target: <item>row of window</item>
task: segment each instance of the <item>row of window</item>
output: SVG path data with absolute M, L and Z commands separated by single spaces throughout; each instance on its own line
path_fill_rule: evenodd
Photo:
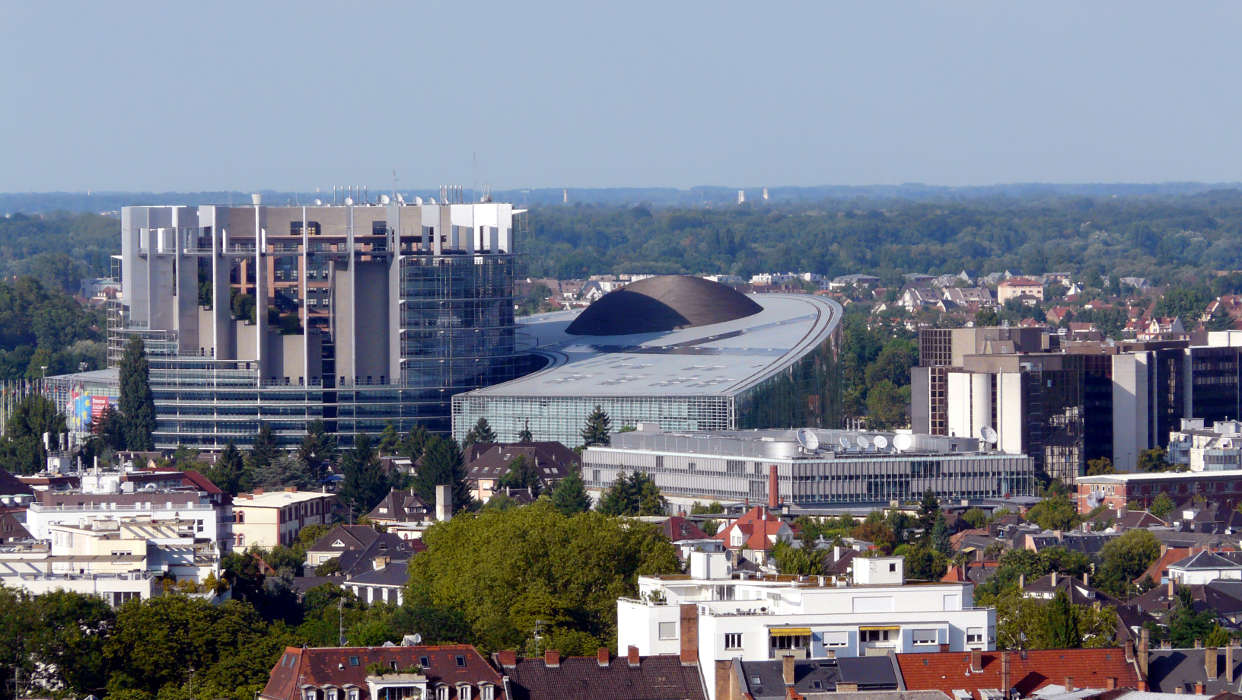
M 810 635 L 779 635 L 769 637 L 769 643 L 772 650 L 778 651 L 810 648 Z M 859 640 L 863 643 L 877 643 L 894 641 L 899 637 L 900 629 L 860 629 Z M 911 644 L 918 646 L 929 646 L 938 644 L 938 631 L 933 628 L 910 630 Z M 844 647 L 848 645 L 848 631 L 829 631 L 823 633 L 822 640 L 825 647 Z M 723 635 L 724 649 L 729 650 L 741 650 L 743 645 L 743 632 L 730 632 Z M 966 644 L 981 644 L 983 640 L 983 627 L 972 627 L 967 629 Z M 660 624 L 660 639 L 675 639 L 676 622 L 665 622 Z

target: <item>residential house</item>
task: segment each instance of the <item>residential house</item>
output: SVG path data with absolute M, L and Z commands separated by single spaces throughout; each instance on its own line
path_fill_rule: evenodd
M 943 299 L 959 307 L 973 311 L 996 306 L 996 302 L 989 289 L 982 287 L 969 288 L 951 287 L 943 290 Z
M 791 526 L 766 507 L 756 506 L 737 518 L 723 525 L 714 538 L 723 542 L 726 548 L 760 565 L 765 564 L 770 553 L 778 542 L 791 542 L 796 534 Z
M 354 569 L 341 585 L 345 589 L 350 591 L 361 600 L 369 604 L 382 602 L 400 606 L 404 600 L 404 587 L 408 579 L 409 559 L 407 554 L 406 558 L 396 559 L 385 556 L 378 556 L 368 562 L 371 566 L 363 570 Z
M 508 678 L 508 687 L 514 700 L 660 700 L 667 699 L 688 700 L 706 700 L 706 695 L 696 662 L 693 658 L 683 659 L 679 654 L 640 656 L 633 646 L 625 656 L 612 656 L 608 649 L 601 648 L 595 657 L 564 657 L 554 650 L 546 651 L 542 658 L 518 658 L 515 651 L 500 651 L 493 656 L 495 663 Z
M 400 646 L 311 648 L 305 647 L 287 647 L 270 672 L 267 684 L 257 697 L 267 700 L 394 700 L 401 698 L 428 700 L 508 700 L 503 678 L 472 645 L 425 646 L 404 644 Z
M 239 550 L 254 546 L 269 548 L 279 545 L 290 546 L 295 542 L 299 531 L 304 527 L 315 524 L 326 525 L 332 523 L 339 503 L 335 494 L 299 491 L 293 488 L 280 491 L 267 491 L 260 488 L 251 493 L 238 494 L 233 500 L 232 509 L 234 517 L 232 527 L 233 537 L 232 546 Z
M 929 287 L 907 287 L 903 291 L 898 303 L 910 313 L 916 313 L 924 309 L 938 306 L 941 302 L 941 297 L 939 292 Z
M 1238 684 L 1242 677 L 1242 648 L 1227 646 L 1223 648 L 1165 649 L 1151 649 L 1146 658 L 1146 677 L 1149 690 L 1155 692 L 1205 696 L 1231 693 L 1235 696 L 1242 691 Z
M 0 544 L 6 544 L 25 541 L 32 539 L 30 534 L 18 519 L 14 513 L 10 511 L 0 511 Z
M 1002 306 L 1012 299 L 1016 299 L 1032 305 L 1044 301 L 1044 290 L 1043 283 L 1038 280 L 1024 277 L 1015 277 L 1003 281 L 997 284 L 997 301 Z
M 1167 565 L 1167 575 L 1169 580 L 1177 585 L 1206 584 L 1219 579 L 1242 581 L 1242 561 L 1238 552 L 1220 553 L 1205 551 L 1200 551 L 1183 559 Z
M 470 445 L 463 456 L 467 479 L 476 500 L 486 503 L 499 486 L 499 482 L 508 472 L 511 464 L 520 457 L 533 465 L 539 475 L 540 487 L 545 490 L 550 489 L 580 463 L 580 459 L 574 451 L 555 441 L 537 441 L 525 443 L 491 443 Z
M 1141 341 L 1166 340 L 1181 340 L 1188 339 L 1189 335 L 1180 319 L 1176 317 L 1153 317 L 1148 320 L 1136 335 L 1137 339 Z
M 20 513 L 35 500 L 35 490 L 29 485 L 23 482 L 4 469 L 0 468 L 0 512 L 16 512 Z
M 872 287 L 880 283 L 880 278 L 870 275 L 856 273 L 837 276 L 830 281 L 828 286 L 830 290 L 838 291 L 853 287 L 857 288 Z
M 412 490 L 400 490 L 394 489 L 368 513 L 367 518 L 373 524 L 383 527 L 400 538 L 409 540 L 421 538 L 422 531 L 436 520 L 436 514 L 432 504 L 427 504 Z
M 312 570 L 332 559 L 337 559 L 341 575 L 347 576 L 368 571 L 372 568 L 371 563 L 377 556 L 392 559 L 408 560 L 418 548 L 425 548 L 420 542 L 416 543 L 391 533 L 378 531 L 370 525 L 353 525 L 337 524 L 306 549 L 306 568 Z

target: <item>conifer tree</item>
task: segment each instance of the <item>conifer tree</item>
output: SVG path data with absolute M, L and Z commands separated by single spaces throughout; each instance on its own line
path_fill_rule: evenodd
M 611 421 L 607 414 L 597 404 L 594 409 L 588 417 L 586 423 L 581 433 L 585 446 L 592 446 L 597 445 L 606 446 L 610 444 L 610 431 Z
M 529 427 L 529 421 L 525 420 L 523 429 L 518 433 L 518 443 L 528 443 L 533 442 L 533 437 Z
M 206 471 L 206 477 L 222 490 L 232 495 L 239 493 L 244 487 L 244 465 L 243 456 L 231 440 L 217 459 L 214 465 Z
M 149 365 L 142 339 L 137 336 L 132 336 L 126 345 L 119 369 L 120 391 L 120 410 L 123 420 L 126 449 L 148 451 L 154 448 L 152 433 L 155 428 L 155 410 L 153 396 L 149 384 Z
M 447 484 L 452 487 L 453 511 L 457 512 L 472 505 L 473 498 L 466 483 L 466 476 L 461 453 L 455 440 L 432 435 L 428 440 L 424 449 L 421 462 L 413 479 L 411 486 L 425 503 L 434 504 L 436 486 Z
M 579 468 L 575 467 L 570 470 L 569 474 L 556 485 L 551 493 L 551 500 L 556 509 L 564 515 L 571 515 L 589 510 L 591 506 L 591 500 L 585 489 Z
M 389 492 L 389 482 L 384 473 L 373 442 L 370 436 L 364 433 L 356 437 L 353 449 L 345 452 L 340 463 L 343 479 L 340 492 L 340 497 L 350 509 L 351 516 L 354 520 L 368 513 Z

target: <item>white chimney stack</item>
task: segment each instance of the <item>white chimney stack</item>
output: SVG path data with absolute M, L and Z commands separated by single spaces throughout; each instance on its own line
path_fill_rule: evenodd
M 448 521 L 451 517 L 453 509 L 451 485 L 441 484 L 443 485 L 437 485 L 435 490 L 436 496 L 436 520 L 440 522 Z

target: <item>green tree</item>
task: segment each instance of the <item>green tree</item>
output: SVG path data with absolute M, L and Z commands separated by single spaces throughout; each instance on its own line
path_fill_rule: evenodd
M 281 453 L 277 445 L 273 431 L 267 422 L 260 421 L 255 437 L 246 459 L 246 467 L 252 474 L 270 466 Z
M 499 479 L 499 486 L 515 489 L 529 489 L 533 495 L 538 496 L 541 489 L 541 480 L 539 470 L 532 462 L 526 459 L 525 455 L 519 455 L 509 463 L 507 472 Z
M 607 414 L 597 405 L 588 417 L 581 434 L 585 447 L 598 445 L 605 446 L 610 445 L 610 435 L 611 421 Z
M 531 653 L 536 619 L 544 622 L 544 648 L 556 648 L 565 654 L 585 654 L 616 639 L 616 598 L 637 595 L 636 575 L 675 573 L 680 569 L 673 546 L 655 528 L 638 523 L 624 523 L 592 511 L 567 517 L 542 499 L 531 506 L 506 510 L 488 510 L 435 525 L 423 536 L 428 549 L 412 559 L 405 598 L 459 611 L 469 627 L 469 638 L 452 640 L 477 643 L 487 649 L 522 648 Z
M 52 401 L 38 394 L 30 394 L 18 401 L 4 425 L 4 438 L 0 445 L 0 463 L 11 472 L 22 474 L 31 474 L 39 472 L 46 468 L 47 454 L 43 439 L 44 432 L 58 438 L 66 429 L 65 417 L 59 413 Z
M 1148 510 L 1154 515 L 1159 518 L 1164 518 L 1175 509 L 1175 505 L 1171 498 L 1166 493 L 1162 491 L 1153 500 Z
M 412 463 L 418 461 L 422 456 L 427 443 L 430 437 L 430 433 L 420 424 L 413 427 L 402 439 L 398 448 L 399 453 L 410 459 Z
M 936 549 L 920 545 L 907 547 L 904 553 L 904 568 L 906 576 L 911 580 L 938 581 L 947 572 L 947 557 Z
M 230 440 L 215 462 L 205 473 L 208 479 L 221 489 L 231 495 L 236 495 L 245 488 L 245 471 L 243 455 Z
M 356 436 L 353 448 L 345 452 L 340 461 L 342 480 L 339 495 L 341 499 L 349 509 L 352 519 L 355 520 L 367 514 L 389 491 L 390 483 L 383 470 L 370 436 L 364 433 Z
M 934 491 L 928 488 L 924 493 L 919 508 L 918 525 L 924 536 L 929 536 L 935 523 L 936 519 L 940 516 L 941 512 L 939 500 Z
M 465 445 L 478 444 L 491 444 L 497 441 L 496 435 L 486 418 L 481 416 L 473 427 L 468 431 L 467 436 L 464 442 Z
M 779 573 L 790 575 L 819 575 L 824 572 L 825 552 L 805 547 L 794 547 L 783 541 L 777 543 L 773 550 L 773 558 L 777 566 Z
M 529 420 L 525 421 L 522 429 L 518 435 L 518 443 L 528 443 L 533 442 L 533 437 L 529 427 Z
M 558 482 L 551 492 L 551 500 L 555 508 L 563 515 L 569 516 L 589 510 L 591 506 L 591 500 L 585 489 L 581 476 L 580 468 L 573 466 L 566 477 Z
M 390 420 L 386 424 L 379 437 L 378 451 L 382 455 L 392 455 L 398 453 L 401 440 L 401 436 L 397 429 L 396 424 Z
M 599 511 L 604 514 L 617 516 L 650 515 L 664 514 L 667 510 L 667 503 L 651 476 L 643 472 L 635 471 L 631 476 L 623 472 L 619 473 L 614 483 L 600 495 Z
M 971 508 L 962 513 L 962 519 L 973 529 L 982 529 L 987 527 L 989 518 L 986 512 L 978 508 Z
M 1101 548 L 1099 556 L 1101 564 L 1097 571 L 1095 583 L 1100 590 L 1119 598 L 1126 598 L 1133 589 L 1133 583 L 1159 556 L 1161 549 L 1160 543 L 1150 531 L 1143 529 L 1133 529 L 1111 540 Z
M 1114 467 L 1111 461 L 1108 457 L 1100 457 L 1096 459 L 1088 460 L 1086 474 L 1089 476 L 1102 475 L 1115 473 Z
M 156 416 L 153 396 L 149 384 L 149 365 L 142 339 L 137 336 L 132 336 L 127 343 L 119 366 L 120 396 L 119 406 L 125 427 L 124 431 L 127 450 L 152 450 L 154 446 L 152 435 L 155 429 Z
M 1078 621 L 1076 612 L 1067 595 L 1064 591 L 1058 591 L 1053 598 L 1044 608 L 1047 639 L 1050 648 L 1078 648 L 1081 644 L 1081 635 L 1078 628 Z
M 932 549 L 946 558 L 952 556 L 952 549 L 950 539 L 950 535 L 943 512 L 939 512 L 936 518 L 930 534 L 930 542 Z
M 426 503 L 434 503 L 436 486 L 444 484 L 451 485 L 454 513 L 471 507 L 473 499 L 466 481 L 466 474 L 460 449 L 454 439 L 430 436 L 426 444 L 422 457 L 422 461 L 413 480 L 412 487 Z
M 867 393 L 866 403 L 869 428 L 880 430 L 905 427 L 909 422 L 909 412 L 910 390 L 908 386 L 898 387 L 888 380 L 883 380 L 871 386 Z
M 1035 523 L 1042 528 L 1052 530 L 1068 530 L 1077 526 L 1080 521 L 1075 504 L 1064 494 L 1059 493 L 1044 498 L 1029 509 L 1026 516 L 1027 520 Z
M 300 490 L 312 490 L 318 488 L 319 484 L 311 477 L 304 463 L 293 454 L 281 453 L 267 465 L 251 472 L 250 476 L 254 485 L 267 488 L 294 487 Z
M 316 485 L 322 482 L 327 475 L 327 467 L 337 458 L 338 450 L 335 436 L 327 433 L 323 421 L 319 420 L 314 420 L 307 424 L 307 433 L 297 451 L 298 459 L 305 465 L 308 477 Z
M 1171 466 L 1167 460 L 1167 456 L 1164 448 L 1155 448 L 1143 450 L 1139 453 L 1137 461 L 1137 471 L 1142 472 L 1159 472 L 1168 471 Z
M 982 308 L 975 314 L 974 321 L 975 327 L 983 327 L 996 326 L 1000 325 L 1001 320 L 999 315 L 993 308 Z
M 115 617 L 113 611 L 100 597 L 60 591 L 55 591 L 29 598 L 29 603 L 34 622 L 29 628 L 27 642 L 38 671 L 37 681 L 44 688 L 65 687 L 82 696 L 92 693 L 102 693 L 107 683 L 109 670 L 104 655 L 104 646 Z

